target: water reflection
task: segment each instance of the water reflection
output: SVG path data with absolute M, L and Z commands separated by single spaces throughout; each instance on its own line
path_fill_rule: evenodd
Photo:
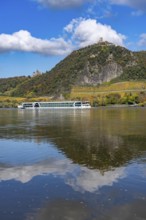
M 10 167 L 0 166 L 0 181 L 15 180 L 19 181 L 22 183 L 26 183 L 32 180 L 35 176 L 44 175 L 49 175 L 58 176 L 63 179 L 64 182 L 75 190 L 80 192 L 89 191 L 87 192 L 92 192 L 97 191 L 100 187 L 108 185 L 110 186 L 119 179 L 125 177 L 126 175 L 124 172 L 125 168 L 118 168 L 112 171 L 108 171 L 106 172 L 102 175 L 99 171 L 95 170 L 91 170 L 85 167 L 75 165 L 68 159 L 61 159 L 51 158 L 49 159 L 44 161 L 40 163 L 37 163 L 33 165 L 18 166 Z
M 47 219 L 54 220 L 52 219 L 59 220 L 63 219 L 66 220 L 72 220 L 76 219 L 81 220 L 90 219 L 91 217 L 91 213 L 89 209 L 90 208 L 86 206 L 88 205 L 76 200 L 71 201 L 63 200 L 55 200 L 48 204 L 44 208 L 39 211 L 35 217 L 36 220 L 49 220 Z M 27 219 L 27 220 L 31 220 L 33 217 L 30 215 Z
M 101 220 L 105 220 L 110 219 L 115 220 L 119 219 L 117 220 L 145 220 L 146 218 L 146 208 L 145 210 L 146 204 L 146 199 L 142 199 L 144 200 L 137 200 L 133 202 L 129 203 L 119 206 L 115 207 L 110 211 L 106 214 L 105 215 Z
M 25 111 L 13 111 L 14 116 L 12 121 L 11 111 L 7 112 L 8 117 L 2 117 L 2 125 L 0 128 L 0 133 L 2 140 L 3 138 L 30 141 L 34 141 L 37 143 L 51 143 L 64 153 L 65 155 L 76 163 L 84 165 L 90 168 L 99 169 L 103 171 L 109 170 L 113 167 L 119 167 L 127 163 L 134 158 L 138 157 L 146 151 L 146 138 L 145 134 L 146 120 L 143 116 L 146 110 L 132 109 L 123 109 L 119 110 L 113 109 L 98 109 L 100 110 L 66 111 Z
M 146 192 L 145 188 L 146 178 L 146 171 L 145 167 L 146 159 L 146 117 L 144 117 L 146 109 L 130 108 L 132 109 L 116 109 L 108 108 L 79 111 L 36 111 L 0 110 L 0 191 L 1 195 L 0 204 L 0 219 L 7 220 L 19 219 L 24 220 L 44 220 L 48 219 L 63 220 L 67 219 L 92 220 L 114 220 L 119 219 L 128 220 L 132 219 L 137 220 L 142 220 L 146 219 L 145 207 L 146 201 Z

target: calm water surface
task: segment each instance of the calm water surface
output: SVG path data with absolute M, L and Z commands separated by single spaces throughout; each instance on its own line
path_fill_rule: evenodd
M 146 108 L 98 108 L 100 109 L 82 110 L 34 110 L 0 109 L 0 220 L 146 220 Z

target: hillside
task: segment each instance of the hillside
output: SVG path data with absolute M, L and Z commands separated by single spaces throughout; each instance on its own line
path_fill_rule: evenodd
M 6 94 L 5 95 L 10 93 L 10 91 L 11 91 L 16 88 L 16 87 L 22 83 L 23 83 L 29 79 L 29 77 L 21 76 L 22 77 L 18 77 L 2 78 L 0 80 L 0 95 Z
M 115 82 L 136 80 L 146 80 L 146 51 L 138 52 L 134 52 L 130 51 L 123 47 L 117 46 L 107 42 L 100 42 L 100 43 L 92 45 L 82 49 L 73 52 L 62 61 L 58 64 L 50 71 L 34 77 L 28 78 L 22 82 L 18 83 L 15 88 L 9 90 L 12 96 L 38 96 L 47 95 L 57 97 L 61 94 L 66 97 L 71 91 L 74 86 L 97 86 L 103 83 L 108 82 Z M 0 81 L 1 84 L 1 78 Z M 2 92 L 5 93 L 5 91 Z

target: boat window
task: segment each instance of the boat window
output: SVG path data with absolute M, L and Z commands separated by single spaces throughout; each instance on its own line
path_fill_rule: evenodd
M 77 102 L 76 101 L 75 106 L 81 106 L 81 102 Z
M 33 107 L 32 103 L 23 103 L 23 107 Z
M 85 106 L 90 106 L 90 103 L 86 101 L 86 102 L 81 103 Z

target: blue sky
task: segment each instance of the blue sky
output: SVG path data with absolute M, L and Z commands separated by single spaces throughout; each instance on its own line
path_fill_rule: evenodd
M 133 51 L 146 50 L 146 0 L 1 0 L 0 11 L 0 78 L 26 75 L 31 75 L 37 70 L 45 72 L 53 67 L 61 60 L 74 50 L 96 43 L 101 39 L 123 46 Z

